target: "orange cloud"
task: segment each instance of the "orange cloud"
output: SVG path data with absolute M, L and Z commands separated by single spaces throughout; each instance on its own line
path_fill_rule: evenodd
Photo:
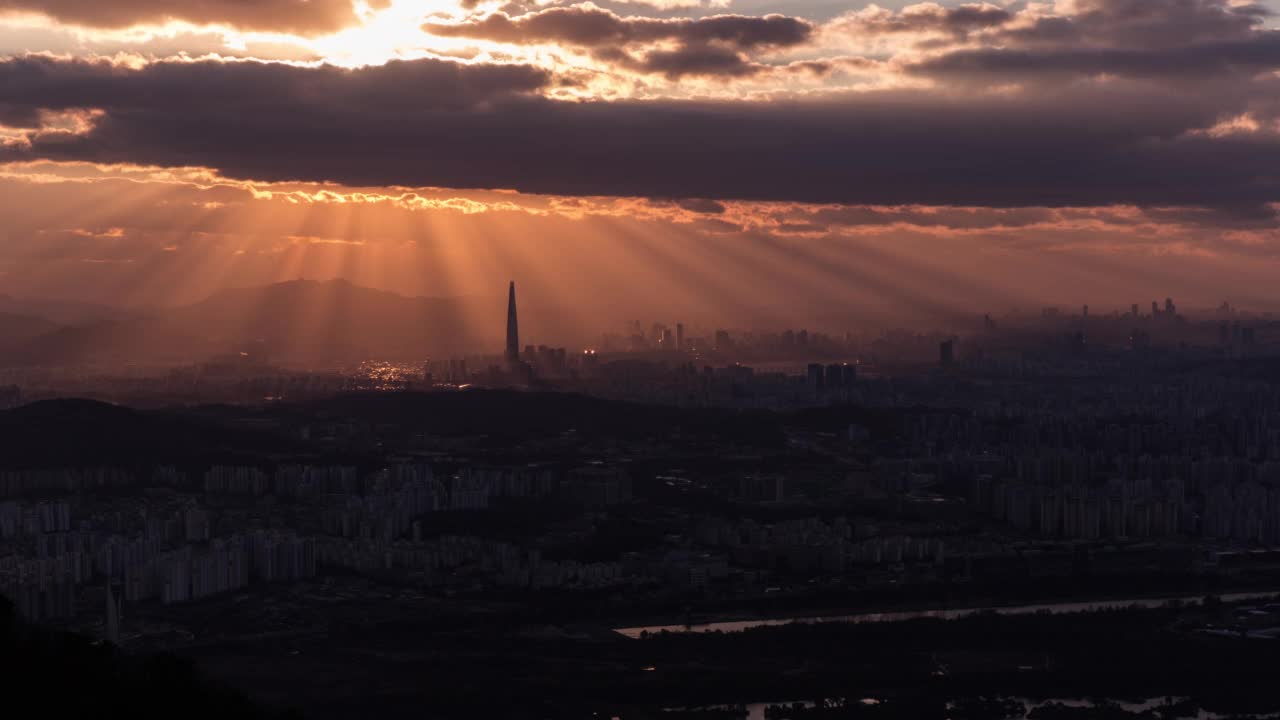
M 203 0 L 185 0 L 181 2 L 166 0 L 112 0 L 108 2 L 95 2 L 91 0 L 0 0 L 0 11 L 35 13 L 68 24 L 102 28 L 125 28 L 137 25 L 162 25 L 169 22 L 178 21 L 199 25 L 219 25 L 251 30 L 259 30 L 310 35 L 333 32 L 359 23 L 352 0 Z M 370 6 L 380 8 L 388 6 L 387 0 L 371 0 Z

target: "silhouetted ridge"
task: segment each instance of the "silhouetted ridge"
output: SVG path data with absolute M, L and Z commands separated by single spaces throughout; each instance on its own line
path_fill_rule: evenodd
M 162 462 L 175 462 L 245 453 L 264 452 L 289 446 L 274 434 L 244 430 L 190 416 L 179 411 L 140 411 L 90 400 L 61 399 L 37 402 L 0 413 L 0 459 L 6 467 L 68 467 L 106 465 L 129 466 Z
M 32 315 L 18 314 L 0 311 L 0 347 L 11 348 L 32 339 L 55 331 L 61 328 L 58 324 L 41 317 Z M 0 302 L 0 308 L 4 303 Z
M 661 437 L 676 433 L 717 437 L 772 446 L 782 443 L 779 416 L 769 412 L 703 408 L 693 409 L 606 400 L 576 394 L 477 389 L 459 392 L 431 393 L 354 393 L 295 406 L 296 411 L 357 418 L 371 423 L 392 424 L 440 435 L 483 434 L 538 437 L 573 431 L 583 436 L 640 437 Z
M 7 421 L 38 422 L 54 419 L 61 421 L 108 422 L 121 421 L 131 421 L 144 413 L 129 408 L 89 399 L 69 398 L 37 401 L 0 413 L 0 423 Z
M 0 677 L 4 677 L 5 703 L 15 717 L 27 714 L 17 708 L 27 708 L 31 716 L 58 718 L 168 718 L 177 716 L 202 719 L 251 718 L 281 716 L 256 706 L 240 693 L 214 684 L 199 675 L 190 661 L 167 655 L 137 657 L 125 655 L 110 645 L 97 643 L 81 635 L 32 626 L 17 618 L 10 602 L 0 596 Z
M 158 311 L 151 317 L 108 320 L 83 326 L 56 329 L 29 339 L 0 358 L 11 365 L 107 364 L 116 362 L 187 363 L 252 350 L 255 357 L 286 362 L 316 363 L 377 357 L 419 360 L 430 355 L 478 347 L 465 321 L 461 300 L 404 296 L 358 286 L 343 280 L 324 281 L 298 280 L 259 287 L 222 290 L 195 304 Z
M 72 301 L 17 297 L 0 293 L 0 313 L 35 318 L 52 326 L 67 325 L 85 325 L 114 319 L 118 320 L 135 317 L 133 312 L 98 304 Z

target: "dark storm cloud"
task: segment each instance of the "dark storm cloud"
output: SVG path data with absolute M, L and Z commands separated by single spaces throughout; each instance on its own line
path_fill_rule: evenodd
M 28 59 L 0 62 L 0 105 L 18 113 L 27 108 L 102 110 L 91 133 L 35 135 L 29 147 L 9 147 L 0 157 L 212 167 L 239 179 L 332 181 L 358 186 L 381 185 L 504 188 L 547 194 L 776 200 L 882 205 L 1062 206 L 1083 205 L 1206 206 L 1241 209 L 1280 199 L 1280 147 L 1270 133 L 1212 136 L 1196 132 L 1253 106 L 1261 92 L 1275 97 L 1274 87 L 1256 82 L 1205 83 L 1196 93 L 1147 83 L 1085 83 L 1038 93 L 963 95 L 930 91 L 884 91 L 790 100 L 565 102 L 546 99 L 533 92 L 554 80 L 531 66 L 467 65 L 430 59 L 355 70 L 246 63 L 156 63 L 135 71 L 110 64 Z
M 184 21 L 196 24 L 222 24 L 247 29 L 309 34 L 330 32 L 359 23 L 351 0 L 18 0 L 0 0 L 0 11 L 8 10 L 41 13 L 62 22 L 92 27 L 121 28 L 139 24 L 158 24 L 170 21 Z M 386 7 L 388 0 L 374 0 L 369 4 L 375 8 Z
M 908 72 L 936 76 L 965 77 L 983 82 L 1003 82 L 1011 78 L 1032 80 L 1075 75 L 1095 76 L 1104 74 L 1148 78 L 1176 76 L 1191 76 L 1205 78 L 1237 74 L 1252 75 L 1280 67 L 1280 33 L 1268 31 L 1237 40 L 1158 48 L 1096 48 L 990 49 L 961 50 L 907 65 Z
M 1007 9 L 985 3 L 981 4 L 967 4 L 954 7 L 926 4 L 911 6 L 906 11 L 897 13 L 886 11 L 858 13 L 838 20 L 833 25 L 834 29 L 865 35 L 939 32 L 961 38 L 976 30 L 998 27 L 1012 20 L 1016 16 Z
M 546 86 L 552 78 L 547 71 L 525 65 L 470 65 L 445 61 L 400 62 L 351 70 L 326 65 L 313 68 L 261 62 L 157 62 L 135 71 L 103 61 L 61 61 L 39 55 L 0 61 L 0 108 L 61 110 L 92 107 L 141 118 L 156 113 L 193 119 L 239 116 L 246 125 L 297 122 L 300 128 L 306 124 L 306 113 L 313 112 L 348 121 L 352 130 L 358 131 L 362 114 L 393 116 L 402 111 L 440 111 L 469 106 L 504 95 L 534 91 Z
M 868 73 L 885 70 L 887 66 L 885 62 L 857 56 L 843 57 L 826 58 L 818 60 L 808 60 L 794 61 L 783 66 L 774 66 L 779 70 L 792 74 L 806 74 L 813 77 L 826 77 L 837 72 L 857 73 L 862 72 Z
M 1192 77 L 1204 78 L 1237 74 L 1250 75 L 1280 67 L 1280 33 L 1260 28 L 1269 11 L 1256 4 L 1233 5 L 1223 0 L 1080 0 L 1071 15 L 1037 15 L 1026 13 L 989 28 L 977 38 L 981 47 L 956 49 L 907 66 L 910 72 L 987 83 L 1043 80 L 1076 76 L 1116 75 L 1145 78 Z M 907 19 L 909 15 L 893 16 L 898 22 Z
M 1263 5 L 1253 3 L 1234 5 L 1224 0 L 1078 0 L 1071 16 L 1043 16 L 1029 23 L 1007 28 L 999 36 L 1002 41 L 1033 45 L 1057 45 L 1066 44 L 1121 48 L 1128 47 L 1156 48 L 1242 38 L 1257 28 L 1270 13 Z
M 831 228 L 877 226 L 898 224 L 915 226 L 964 230 L 1025 227 L 1032 225 L 1049 223 L 1059 219 L 1058 214 L 1046 208 L 1034 207 L 1005 210 L 977 210 L 962 208 L 923 208 L 910 206 L 892 208 L 878 207 L 822 207 L 804 212 L 804 219 L 809 223 L 821 226 L 824 230 Z
M 687 211 L 704 214 L 723 214 L 726 210 L 725 206 L 721 203 L 713 200 L 699 199 L 683 199 L 675 202 L 679 207 Z
M 696 19 L 658 19 L 638 17 L 621 17 L 604 9 L 589 7 L 556 7 L 515 17 L 500 13 L 460 23 L 427 23 L 423 28 L 434 35 L 488 40 L 517 44 L 556 43 L 589 48 L 664 41 L 668 40 L 688 44 L 719 43 L 742 50 L 799 45 L 809 39 L 814 28 L 805 20 L 778 15 L 758 17 L 725 15 Z
M 758 17 L 722 15 L 696 19 L 660 19 L 640 17 L 623 17 L 596 7 L 556 7 L 512 17 L 500 12 L 460 23 L 427 23 L 423 29 L 438 36 L 478 39 L 515 44 L 555 43 L 585 49 L 599 60 L 636 72 L 663 75 L 672 80 L 687 76 L 738 77 L 756 74 L 768 69 L 746 57 L 745 52 L 796 46 L 806 42 L 814 32 L 813 25 L 804 20 L 778 15 Z
M 8 105 L 0 102 L 0 125 L 12 128 L 37 128 L 41 126 L 41 117 L 37 107 L 30 105 Z
M 1149 208 L 1144 213 L 1147 218 L 1154 222 L 1217 229 L 1251 230 L 1277 228 L 1280 216 L 1275 205 L 1249 204 L 1233 205 L 1228 203 L 1214 207 L 1173 207 Z
M 1132 49 L 1148 49 L 1240 39 L 1257 29 L 1271 12 L 1260 4 L 1232 4 L 1224 0 L 1077 0 L 1069 14 L 1058 14 L 1037 6 L 1017 12 L 991 4 L 971 4 L 949 7 L 928 3 L 913 5 L 895 13 L 876 7 L 839 17 L 828 26 L 828 31 L 863 36 L 876 36 L 908 33 L 945 35 L 954 41 L 976 40 L 994 47 L 1017 49 L 1054 47 Z M 925 45 L 933 47 L 940 43 L 928 40 Z
M 634 54 L 622 50 L 604 49 L 596 51 L 593 55 L 598 59 L 619 67 L 646 74 L 661 74 L 672 81 L 688 76 L 695 76 L 729 78 L 751 76 L 767 71 L 768 67 L 751 60 L 742 53 L 723 47 L 707 45 L 683 46 L 669 50 L 652 50 Z

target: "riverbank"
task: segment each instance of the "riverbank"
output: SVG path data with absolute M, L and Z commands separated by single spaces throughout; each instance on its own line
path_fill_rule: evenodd
M 795 624 L 840 623 L 848 624 L 896 622 L 928 618 L 949 620 L 984 613 L 1008 615 L 1031 614 L 1046 612 L 1056 614 L 1137 607 L 1144 608 L 1159 608 L 1173 603 L 1190 604 L 1201 604 L 1206 596 L 1212 596 L 1226 602 L 1280 598 L 1280 589 L 1267 591 L 1250 591 L 1204 594 L 1163 595 L 1139 597 L 1107 598 L 1013 605 L 993 604 L 955 608 L 926 608 L 872 612 L 835 612 L 774 618 L 748 618 L 722 619 L 696 623 L 674 623 L 614 628 L 614 632 L 634 640 L 648 634 L 665 632 L 680 633 L 739 632 L 758 627 L 768 627 Z

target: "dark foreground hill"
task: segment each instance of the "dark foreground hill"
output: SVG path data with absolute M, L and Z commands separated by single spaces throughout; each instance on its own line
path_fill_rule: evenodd
M 119 718 L 133 720 L 176 717 L 204 719 L 287 717 L 262 710 L 239 693 L 212 683 L 200 676 L 190 661 L 170 656 L 138 657 L 124 655 L 111 645 L 96 642 L 82 635 L 32 626 L 17 618 L 9 601 L 0 596 L 0 676 L 3 680 L 5 705 L 15 717 L 80 718 Z
M 497 390 L 473 390 L 458 392 L 428 393 L 355 393 L 287 407 L 281 411 L 302 416 L 354 418 L 375 425 L 393 425 L 409 430 L 444 436 L 489 435 L 510 439 L 548 437 L 571 432 L 588 439 L 611 438 L 625 440 L 676 438 L 722 440 L 753 444 L 763 448 L 778 447 L 784 442 L 779 416 L 768 412 L 648 405 L 595 398 L 578 394 Z
M 274 433 L 238 428 L 229 423 L 215 422 L 180 411 L 141 411 L 94 401 L 73 399 L 43 401 L 0 412 L 0 462 L 6 467 L 73 467 L 154 465 L 282 452 L 293 448 L 292 441 Z
M 436 393 L 353 393 L 318 401 L 263 407 L 220 406 L 142 410 L 79 399 L 41 401 L 0 413 L 0 468 L 98 467 L 145 468 L 160 464 L 190 464 L 241 461 L 255 463 L 322 454 L 326 448 L 299 439 L 295 430 L 310 423 L 355 425 L 389 441 L 384 450 L 395 451 L 396 439 L 411 436 L 457 437 L 484 436 L 497 443 L 512 444 L 569 435 L 586 440 L 646 441 L 683 440 L 744 444 L 763 449 L 783 446 L 781 417 L 771 413 L 642 405 L 569 394 L 487 390 Z

